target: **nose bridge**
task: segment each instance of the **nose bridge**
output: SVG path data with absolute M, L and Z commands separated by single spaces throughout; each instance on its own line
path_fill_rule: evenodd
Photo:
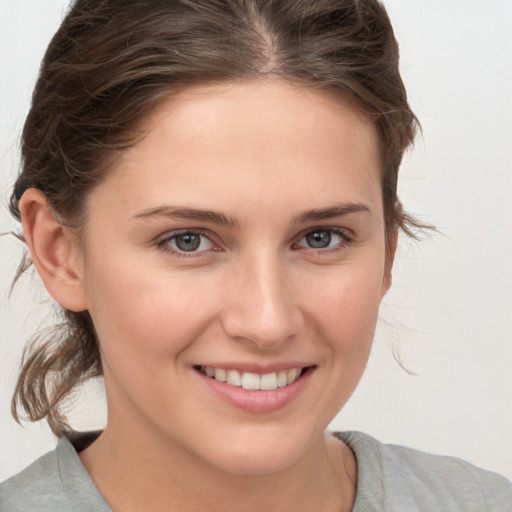
M 232 292 L 230 304 L 224 316 L 224 328 L 231 337 L 248 340 L 261 347 L 271 349 L 281 344 L 298 333 L 302 326 L 302 318 L 293 291 L 289 272 L 279 257 L 279 254 L 267 249 L 258 252 L 245 259 L 240 264 L 232 277 Z

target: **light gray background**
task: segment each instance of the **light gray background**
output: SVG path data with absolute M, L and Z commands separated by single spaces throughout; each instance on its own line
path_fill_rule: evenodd
M 424 450 L 460 456 L 480 466 L 512 476 L 512 204 L 512 2 L 508 0 L 386 0 L 401 48 L 403 73 L 412 104 L 423 125 L 424 134 L 402 167 L 401 195 L 406 207 L 439 227 L 442 233 L 417 244 L 402 240 L 395 267 L 394 284 L 384 303 L 374 349 L 364 380 L 333 425 L 336 429 L 361 429 L 385 441 L 413 446 Z M 0 233 L 17 228 L 6 212 L 7 198 L 19 165 L 18 141 L 40 59 L 61 18 L 66 0 L 0 0 Z M 42 286 L 25 278 L 8 300 L 9 285 L 21 254 L 20 244 L 10 236 L 0 238 L 0 480 L 19 470 L 56 443 L 45 424 L 19 426 L 10 418 L 9 403 L 24 342 L 41 321 L 47 320 L 51 309 Z M 75 428 L 101 428 L 105 418 L 100 385 L 87 386 L 72 414 Z M 414 377 L 401 370 L 392 357 L 397 349 Z

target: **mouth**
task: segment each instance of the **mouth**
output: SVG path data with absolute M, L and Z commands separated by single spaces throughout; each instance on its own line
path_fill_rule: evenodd
M 262 374 L 250 372 L 245 372 L 234 369 L 218 368 L 206 366 L 195 366 L 194 368 L 201 373 L 209 378 L 233 387 L 240 387 L 246 390 L 266 391 L 270 391 L 289 386 L 299 379 L 314 367 L 298 367 Z

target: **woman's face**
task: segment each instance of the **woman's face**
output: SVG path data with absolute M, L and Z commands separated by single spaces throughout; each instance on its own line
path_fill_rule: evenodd
M 319 93 L 276 80 L 260 82 L 193 87 L 166 101 L 149 121 L 145 138 L 124 154 L 109 177 L 90 193 L 83 270 L 87 304 L 100 340 L 109 408 L 109 424 L 129 435 L 164 441 L 175 449 L 220 468 L 237 473 L 264 473 L 286 468 L 319 446 L 324 430 L 355 389 L 369 356 L 380 300 L 390 284 L 390 258 L 386 258 L 377 135 L 368 121 L 356 112 Z

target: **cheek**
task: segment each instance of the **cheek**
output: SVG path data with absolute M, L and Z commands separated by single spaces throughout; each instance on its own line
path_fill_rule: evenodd
M 371 266 L 347 265 L 331 274 L 330 279 L 317 279 L 311 282 L 311 292 L 309 296 L 309 324 L 312 329 L 311 339 L 316 340 L 318 349 L 323 353 L 324 370 L 326 378 L 322 385 L 321 398 L 312 410 L 312 415 L 323 419 L 327 424 L 341 410 L 357 386 L 365 369 L 372 346 L 381 297 L 382 272 L 375 272 Z
M 90 284 L 93 300 L 90 313 L 99 338 L 110 410 L 130 410 L 133 404 L 149 418 L 156 410 L 163 416 L 171 418 L 174 414 L 169 408 L 171 389 L 181 389 L 179 383 L 185 369 L 183 362 L 187 348 L 199 337 L 204 326 L 214 315 L 212 311 L 212 301 L 206 300 L 199 286 L 191 286 L 189 281 L 176 275 L 172 280 L 166 277 L 166 272 L 158 271 L 158 278 L 148 272 L 136 272 L 133 266 L 131 272 L 121 272 L 118 266 L 116 273 L 113 268 L 97 270 Z
M 339 269 L 338 276 L 330 285 L 323 286 L 323 292 L 317 289 L 317 299 L 313 301 L 315 309 L 310 311 L 315 320 L 312 324 L 320 331 L 315 334 L 324 341 L 324 346 L 327 351 L 326 362 L 330 378 L 325 390 L 325 397 L 335 397 L 329 405 L 330 415 L 336 415 L 346 402 L 356 387 L 365 369 L 373 342 L 381 297 L 382 272 L 374 271 L 378 266 L 354 266 Z
M 204 283 L 176 274 L 171 277 L 165 269 L 145 269 L 134 262 L 121 262 L 113 257 L 110 264 L 96 265 L 89 274 L 87 289 L 89 308 L 103 351 L 107 353 L 114 351 L 116 356 L 126 358 L 131 355 L 145 359 L 178 354 L 201 329 L 202 325 L 214 314 L 214 301 L 210 300 L 205 292 Z
M 347 265 L 338 269 L 325 279 L 312 281 L 309 286 L 310 292 L 309 297 L 304 297 L 309 301 L 311 314 L 316 318 L 315 324 L 321 328 L 325 338 L 331 340 L 332 348 L 341 349 L 351 350 L 372 340 L 382 295 L 382 273 L 379 269 L 379 265 Z

